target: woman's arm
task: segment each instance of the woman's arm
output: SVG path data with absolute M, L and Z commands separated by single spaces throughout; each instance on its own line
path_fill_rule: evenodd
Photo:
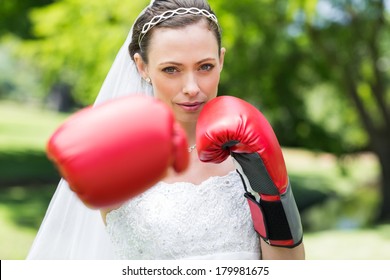
M 263 260 L 304 260 L 305 258 L 305 252 L 303 243 L 302 243 L 297 246 L 293 248 L 287 248 L 272 246 L 268 244 L 262 239 L 260 237 L 261 243 L 260 241 L 262 254 L 261 256 Z

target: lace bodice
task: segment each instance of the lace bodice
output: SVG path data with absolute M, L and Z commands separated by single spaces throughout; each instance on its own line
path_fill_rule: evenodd
M 237 259 L 258 259 L 260 253 L 258 236 L 254 230 L 247 202 L 243 195 L 244 189 L 239 175 L 234 171 L 223 177 L 212 177 L 198 185 L 183 182 L 170 184 L 161 182 L 142 194 L 129 201 L 121 207 L 108 213 L 106 217 L 108 232 L 119 258 L 124 259 Z

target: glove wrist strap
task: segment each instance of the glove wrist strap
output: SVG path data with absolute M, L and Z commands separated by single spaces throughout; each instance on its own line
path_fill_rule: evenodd
M 298 245 L 302 242 L 303 232 L 299 212 L 290 186 L 288 186 L 287 191 L 281 196 L 279 201 L 265 201 L 260 199 L 259 203 L 254 196 L 248 192 L 245 195 L 248 201 L 255 229 L 264 240 L 269 244 L 273 246 L 285 247 L 292 248 Z

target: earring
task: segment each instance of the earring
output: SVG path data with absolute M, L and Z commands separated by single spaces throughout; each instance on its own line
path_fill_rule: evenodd
M 146 79 L 145 77 L 145 81 L 149 84 L 151 84 L 151 80 L 148 76 Z

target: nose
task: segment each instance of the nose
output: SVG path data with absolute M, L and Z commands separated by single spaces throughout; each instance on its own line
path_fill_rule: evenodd
M 195 75 L 191 73 L 191 74 L 186 75 L 184 82 L 183 89 L 183 93 L 190 96 L 196 96 L 200 91 L 200 89 Z

